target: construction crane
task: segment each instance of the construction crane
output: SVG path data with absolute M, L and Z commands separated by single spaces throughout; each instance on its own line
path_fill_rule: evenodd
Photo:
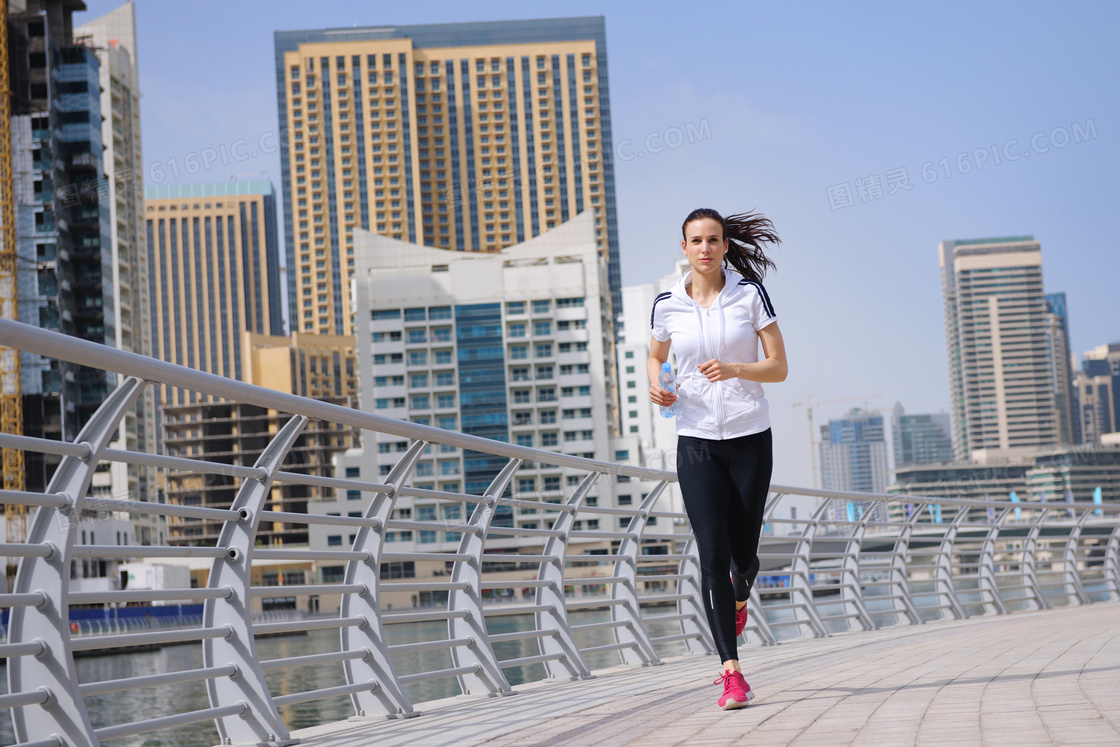
M 821 488 L 817 463 L 816 435 L 814 427 L 814 412 L 815 406 L 860 401 L 866 404 L 871 400 L 878 399 L 881 395 L 874 395 L 836 399 L 822 401 L 814 400 L 810 394 L 804 402 L 791 403 L 793 407 L 805 407 L 807 410 L 810 441 L 809 439 L 811 457 L 813 488 Z
M 17 251 L 14 194 L 14 173 L 11 143 L 11 87 L 9 61 L 8 16 L 8 0 L 0 0 L 0 317 L 18 321 Z M 19 351 L 0 346 L 0 432 L 23 435 L 23 420 L 20 362 Z M 24 462 L 22 449 L 2 449 L 3 490 L 20 491 L 24 486 Z M 20 543 L 26 540 L 26 510 L 24 506 L 6 502 L 4 507 L 7 543 Z M 7 564 L 8 590 L 15 575 L 16 560 L 10 557 Z

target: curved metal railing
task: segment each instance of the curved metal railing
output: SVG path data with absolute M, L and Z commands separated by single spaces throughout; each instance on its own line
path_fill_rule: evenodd
M 400 421 L 232 381 L 0 319 L 0 344 L 118 373 L 125 377 L 72 444 L 0 433 L 0 446 L 62 457 L 44 493 L 0 492 L 0 501 L 34 508 L 26 544 L 0 545 L 0 554 L 20 560 L 13 588 L 0 597 L 10 616 L 0 656 L 7 660 L 8 693 L 0 696 L 0 708 L 11 708 L 14 739 L 23 745 L 85 745 L 150 732 L 213 722 L 223 743 L 293 744 L 285 714 L 296 704 L 348 695 L 354 719 L 417 716 L 409 691 L 428 680 L 451 679 L 465 695 L 503 695 L 513 692 L 507 671 L 535 667 L 536 676 L 583 680 L 608 654 L 625 664 L 654 665 L 668 653 L 713 653 L 700 599 L 698 562 L 685 515 L 658 509 L 659 499 L 676 474 L 521 447 Z M 799 635 L 826 636 L 833 632 L 1120 599 L 1120 506 L 913 498 L 774 486 L 767 507 L 760 580 L 752 596 L 747 641 L 764 644 Z M 171 386 L 291 414 L 251 467 L 107 448 L 124 414 L 147 385 Z M 412 442 L 382 482 L 310 476 L 283 470 L 285 456 L 314 419 L 402 437 Z M 88 497 L 92 474 L 105 461 L 234 477 L 240 486 L 232 505 L 222 508 Z M 70 591 L 70 566 L 78 559 L 190 558 L 209 560 L 205 589 Z M 74 542 L 78 524 L 91 510 L 221 522 L 215 547 L 85 545 Z M 138 676 L 81 682 L 74 657 L 88 651 L 172 644 L 198 645 L 203 666 Z M 418 460 L 432 444 L 470 449 L 508 459 L 482 495 L 417 488 L 411 479 Z M 95 726 L 86 705 L 90 697 L 187 683 L 204 683 L 210 707 L 156 714 L 142 720 Z M 202 603 L 202 615 L 178 626 L 119 627 L 93 635 L 69 619 L 72 606 L 168 602 Z M 359 491 L 371 499 L 361 517 L 285 512 L 269 508 L 269 489 L 278 482 Z M 258 547 L 254 541 L 262 521 L 348 527 L 355 535 L 348 549 Z M 346 571 L 338 583 L 268 586 L 253 584 L 253 560 L 340 563 Z M 253 618 L 257 600 L 300 593 L 340 595 L 340 613 L 333 617 Z M 519 470 L 530 461 L 564 468 L 575 484 L 564 498 L 511 497 L 507 488 Z M 338 649 L 260 660 L 259 637 L 328 629 L 339 631 Z M 461 538 L 455 552 L 395 552 L 386 546 L 389 531 L 457 532 Z M 600 506 L 587 499 L 606 478 L 643 480 L 652 485 L 639 506 Z M 337 666 L 336 683 L 297 692 L 269 685 L 274 674 L 311 666 Z M 445 562 L 449 573 L 425 581 L 384 579 L 383 563 Z M 390 592 L 446 592 L 446 603 L 425 609 L 383 610 L 382 597 Z M 456 510 L 439 512 L 441 522 L 393 518 L 400 496 L 419 497 Z M 392 645 L 391 629 L 431 622 L 446 624 L 446 636 Z M 500 508 L 537 514 L 539 526 L 498 526 L 492 521 Z M 816 499 L 814 514 L 800 520 L 786 508 L 794 497 Z M 503 658 L 508 643 L 536 641 L 537 653 Z M 497 589 L 521 589 L 521 603 L 487 603 Z M 504 570 L 513 559 L 534 577 L 511 579 Z M 600 619 L 574 623 L 570 612 L 598 609 Z M 499 623 L 519 618 L 519 630 Z M 600 554 L 578 553 L 593 543 Z

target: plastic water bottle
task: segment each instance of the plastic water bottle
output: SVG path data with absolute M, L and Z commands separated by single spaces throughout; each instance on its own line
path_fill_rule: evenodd
M 661 387 L 670 392 L 676 394 L 676 388 L 675 379 L 670 364 L 666 362 L 662 364 L 660 375 L 658 378 L 658 382 Z M 660 412 L 663 417 L 669 418 L 673 418 L 677 413 L 679 405 L 679 400 L 675 400 L 670 406 L 660 406 Z

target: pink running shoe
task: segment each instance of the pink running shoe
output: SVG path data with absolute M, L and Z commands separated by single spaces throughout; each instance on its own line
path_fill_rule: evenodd
M 746 682 L 741 672 L 733 671 L 726 671 L 718 677 L 712 684 L 724 683 L 724 693 L 718 701 L 718 705 L 721 709 L 728 710 L 746 707 L 755 696 L 750 687 Z
M 736 637 L 742 635 L 744 629 L 748 618 L 748 606 L 744 605 L 741 609 L 736 609 L 735 617 L 736 629 Z

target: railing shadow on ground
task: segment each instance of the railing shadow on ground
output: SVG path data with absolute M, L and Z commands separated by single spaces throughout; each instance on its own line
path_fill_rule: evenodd
M 499 696 L 513 693 L 506 671 L 533 666 L 546 678 L 576 680 L 592 677 L 588 663 L 611 653 L 624 665 L 655 666 L 669 646 L 695 655 L 714 652 L 701 604 L 697 556 L 685 515 L 659 510 L 658 501 L 674 474 L 495 442 L 264 389 L 1 320 L 0 345 L 118 373 L 122 381 L 72 444 L 0 433 L 0 446 L 62 457 L 44 493 L 2 491 L 0 500 L 34 509 L 26 543 L 0 545 L 0 555 L 20 559 L 14 585 L 0 600 L 11 616 L 0 656 L 7 659 L 8 688 L 0 707 L 11 709 L 14 738 L 24 745 L 81 745 L 210 722 L 224 744 L 293 742 L 281 713 L 297 703 L 347 696 L 355 719 L 418 716 L 407 690 L 416 683 L 452 678 L 464 695 Z M 766 508 L 767 533 L 760 546 L 763 580 L 752 593 L 746 642 L 770 646 L 784 639 L 1050 607 L 1120 600 L 1120 506 L 936 499 L 816 490 L 775 485 Z M 108 445 L 124 414 L 146 386 L 167 385 L 291 415 L 251 466 L 110 449 Z M 312 476 L 284 470 L 285 457 L 302 431 L 314 420 L 410 439 L 410 445 L 382 482 Z M 164 470 L 222 474 L 240 481 L 235 501 L 223 508 L 88 497 L 92 474 L 102 462 L 125 462 Z M 186 558 L 209 558 L 208 585 L 198 589 L 69 591 L 71 562 L 84 559 Z M 76 545 L 77 523 L 90 510 L 219 522 L 222 527 L 214 547 Z M 73 658 L 83 651 L 175 643 L 201 647 L 202 667 L 81 683 Z M 416 488 L 409 480 L 420 456 L 432 444 L 478 451 L 508 460 L 487 489 L 480 495 Z M 186 683 L 205 683 L 209 707 L 95 727 L 85 706 L 89 697 Z M 201 601 L 203 613 L 192 625 L 73 632 L 71 606 Z M 265 499 L 276 482 L 372 494 L 363 516 L 334 516 L 270 510 Z M 256 531 L 261 522 L 348 527 L 355 533 L 350 549 L 256 547 Z M 260 587 L 250 581 L 253 560 L 342 563 L 346 571 L 338 583 Z M 531 462 L 554 465 L 577 479 L 573 490 L 558 502 L 512 498 L 506 489 L 521 466 Z M 296 593 L 337 594 L 341 613 L 332 617 L 298 615 L 284 620 L 253 618 L 253 601 Z M 259 660 L 258 637 L 337 629 L 336 650 Z M 639 506 L 597 506 L 584 501 L 599 480 L 621 476 L 656 483 Z M 344 684 L 280 694 L 269 688 L 268 674 L 313 666 L 339 667 Z M 388 531 L 452 531 L 462 536 L 456 552 L 394 552 L 385 545 Z M 393 505 L 403 495 L 460 507 L 461 522 L 393 519 Z M 451 564 L 450 573 L 433 581 L 383 580 L 382 563 L 436 561 Z M 382 609 L 380 599 L 388 592 L 447 593 L 446 605 L 401 611 Z M 423 623 L 446 625 L 444 636 L 390 645 L 389 629 Z M 508 538 L 516 538 L 516 562 L 537 568 L 534 579 L 510 579 L 487 570 L 487 564 L 507 563 Z M 532 510 L 548 528 L 495 525 L 497 509 Z M 785 519 L 784 502 L 794 496 L 819 499 L 813 516 Z M 627 524 L 618 530 L 576 528 L 577 519 L 617 515 Z M 483 597 L 497 589 L 520 589 L 531 600 L 487 604 Z M 536 654 L 498 658 L 511 642 L 536 642 Z M 569 612 L 602 609 L 603 620 L 573 624 Z M 578 547 L 594 541 L 610 548 L 603 554 L 576 554 Z M 571 597 L 566 591 L 585 583 L 606 593 Z M 518 630 L 498 624 L 513 617 L 521 621 Z M 588 577 L 598 567 L 611 575 Z

